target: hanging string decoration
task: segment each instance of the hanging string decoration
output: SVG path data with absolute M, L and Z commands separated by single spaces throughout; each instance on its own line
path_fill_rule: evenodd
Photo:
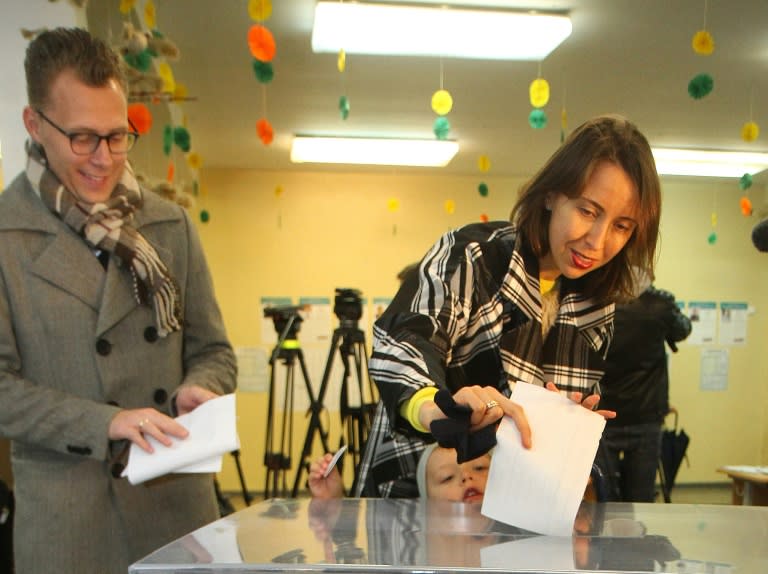
M 746 192 L 740 199 L 740 209 L 743 216 L 748 217 L 753 214 L 753 208 L 752 203 Z M 739 186 L 741 190 L 745 192 L 752 186 L 753 181 L 752 174 L 746 173 L 742 175 L 739 181 Z
M 483 173 L 489 172 L 491 168 L 491 161 L 487 155 L 481 155 L 478 159 L 477 163 L 479 171 Z M 478 192 L 481 197 L 487 197 L 489 193 L 489 189 L 486 183 L 481 181 L 478 186 Z
M 709 56 L 714 52 L 715 44 L 712 34 L 707 30 L 707 0 L 704 1 L 704 19 L 702 28 L 695 33 L 690 44 L 695 54 L 703 56 Z M 699 73 L 692 78 L 688 84 L 688 93 L 691 98 L 698 100 L 703 98 L 712 92 L 714 85 L 714 80 L 710 74 L 706 73 Z
M 442 58 L 440 60 L 440 88 L 434 92 L 431 98 L 431 108 L 438 117 L 433 121 L 433 132 L 438 140 L 444 140 L 448 139 L 451 127 L 446 115 L 449 114 L 453 106 L 453 100 L 452 96 L 448 90 L 444 89 L 444 66 Z
M 529 113 L 528 122 L 531 128 L 536 129 L 543 129 L 547 123 L 547 118 L 546 113 L 543 109 L 549 101 L 550 97 L 550 90 L 549 83 L 542 77 L 541 70 L 541 62 L 539 62 L 538 77 L 529 84 L 529 99 L 531 105 L 534 109 Z
M 749 121 L 743 124 L 741 131 L 741 137 L 743 141 L 750 143 L 755 141 L 759 136 L 759 125 L 753 121 L 753 111 L 754 89 L 754 85 L 750 90 L 750 104 Z
M 257 22 L 251 26 L 248 32 L 247 39 L 249 50 L 253 58 L 252 67 L 254 74 L 262 89 L 262 117 L 256 123 L 256 134 L 264 145 L 270 145 L 274 139 L 274 130 L 270 122 L 267 118 L 267 106 L 266 85 L 274 79 L 274 70 L 272 62 L 276 54 L 276 44 L 273 33 L 262 23 L 269 19 L 272 13 L 272 5 L 271 0 L 248 0 L 248 12 L 250 19 Z
M 350 112 L 350 103 L 349 99 L 345 93 L 345 84 L 346 58 L 346 53 L 343 48 L 339 50 L 337 58 L 337 69 L 342 79 L 342 94 L 339 99 L 338 107 L 341 118 L 345 121 L 348 117 Z

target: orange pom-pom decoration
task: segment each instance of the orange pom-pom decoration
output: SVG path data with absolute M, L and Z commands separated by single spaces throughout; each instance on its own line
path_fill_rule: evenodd
M 174 179 L 175 173 L 175 164 L 171 161 L 168 165 L 167 173 L 166 178 L 168 182 L 172 183 Z
M 128 106 L 128 119 L 130 123 L 141 135 L 146 134 L 151 129 L 153 118 L 151 112 L 144 103 L 134 103 L 129 105 Z
M 269 62 L 274 58 L 276 50 L 276 46 L 274 38 L 271 32 L 265 27 L 261 25 L 253 25 L 248 32 L 248 43 L 250 51 L 253 57 L 262 62 Z
M 751 216 L 753 211 L 753 207 L 751 201 L 748 197 L 745 196 L 740 199 L 740 208 L 743 215 L 747 217 Z
M 265 119 L 261 119 L 257 122 L 256 126 L 258 137 L 260 138 L 264 145 L 268 145 L 272 143 L 274 136 L 274 131 L 269 121 Z
M 489 221 L 489 217 L 487 214 L 483 213 L 480 216 L 480 221 L 484 223 L 486 223 Z

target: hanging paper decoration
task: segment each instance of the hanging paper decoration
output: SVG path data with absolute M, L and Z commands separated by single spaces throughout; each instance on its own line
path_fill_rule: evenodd
M 715 46 L 713 36 L 706 30 L 699 30 L 694 35 L 692 39 L 692 47 L 695 53 L 706 56 L 711 55 L 714 51 Z
M 447 140 L 450 130 L 450 124 L 447 118 L 443 116 L 439 116 L 441 117 L 436 118 L 433 125 L 433 131 L 438 140 Z
M 173 129 L 173 139 L 175 144 L 185 153 L 190 151 L 191 147 L 191 137 L 189 132 L 184 126 L 178 126 Z
M 478 191 L 479 195 L 483 197 L 487 197 L 489 193 L 489 189 L 487 184 L 485 182 L 481 182 L 478 186 Z
M 271 0 L 249 0 L 248 7 L 248 12 L 251 19 L 255 21 L 265 21 L 271 16 L 272 10 L 272 5 Z
M 388 211 L 393 212 L 395 212 L 399 210 L 400 206 L 400 202 L 398 198 L 393 197 L 388 199 L 387 203 L 387 207 Z
M 535 108 L 541 108 L 547 105 L 550 97 L 550 90 L 548 82 L 542 78 L 537 78 L 529 85 L 529 96 L 531 105 Z
M 450 215 L 454 214 L 456 206 L 455 205 L 455 201 L 451 199 L 449 199 L 444 202 L 444 209 L 446 213 Z
M 560 141 L 562 144 L 565 140 L 565 135 L 567 131 L 567 127 L 568 123 L 566 107 L 565 109 L 564 105 L 561 111 L 561 128 Z
M 120 13 L 125 15 L 129 14 L 134 7 L 137 0 L 121 0 L 119 8 Z
M 480 221 L 484 223 L 486 223 L 489 221 L 489 217 L 487 214 L 483 213 L 480 216 Z
M 688 85 L 688 94 L 694 99 L 700 99 L 712 92 L 714 85 L 714 80 L 708 73 L 702 73 L 697 75 L 692 79 L 690 81 Z
M 265 27 L 261 25 L 253 25 L 248 32 L 248 43 L 250 51 L 253 57 L 263 62 L 269 62 L 274 58 L 276 50 L 276 46 L 274 38 L 271 32 Z
M 283 194 L 284 190 L 282 186 L 281 185 L 277 185 L 275 188 L 274 193 L 276 197 L 280 197 Z
M 192 152 L 187 155 L 187 162 L 190 168 L 195 171 L 199 171 L 202 166 L 202 157 L 196 152 Z
M 740 200 L 740 207 L 742 214 L 747 217 L 751 216 L 753 212 L 753 207 L 751 201 L 748 197 L 744 196 Z
M 208 223 L 210 220 L 210 215 L 208 211 L 204 209 L 200 211 L 200 221 L 203 223 Z
M 253 71 L 256 78 L 260 83 L 265 84 L 270 83 L 274 77 L 274 71 L 271 62 L 265 62 L 255 59 L 252 62 Z
M 341 49 L 338 54 L 337 61 L 337 68 L 340 73 L 344 73 L 346 68 L 346 55 L 345 50 Z
M 530 126 L 534 129 L 542 129 L 546 126 L 547 122 L 547 118 L 546 114 L 543 110 L 539 109 L 535 109 L 530 112 L 528 120 Z
M 188 97 L 188 90 L 185 84 L 177 82 L 176 83 L 175 89 L 173 93 L 174 100 L 185 101 Z
M 750 121 L 745 123 L 742 127 L 741 132 L 741 138 L 746 142 L 752 142 L 756 140 L 759 136 L 759 127 L 754 121 Z
M 348 118 L 350 110 L 350 106 L 348 98 L 345 96 L 341 96 L 339 100 L 339 104 L 338 104 L 341 117 L 344 121 Z
M 170 161 L 168 165 L 166 177 L 166 180 L 170 183 L 172 183 L 174 179 L 175 173 L 175 165 L 173 161 Z
M 152 64 L 153 58 L 150 52 L 146 49 L 137 53 L 128 52 L 126 51 L 123 55 L 124 61 L 131 67 L 143 73 L 148 72 Z
M 129 122 L 139 134 L 143 135 L 149 132 L 151 128 L 153 119 L 150 111 L 144 103 L 133 103 L 128 105 L 127 113 Z
M 447 90 L 441 89 L 434 92 L 431 101 L 431 106 L 433 111 L 440 116 L 445 116 L 452 110 L 453 100 L 451 95 Z
M 144 21 L 147 28 L 152 29 L 157 28 L 156 21 L 156 9 L 153 0 L 146 0 L 144 7 Z
M 716 225 L 717 227 L 717 214 L 715 210 L 711 214 L 711 222 L 712 230 L 707 239 L 707 240 L 710 245 L 714 245 L 717 240 Z
M 157 72 L 163 83 L 162 91 L 166 93 L 174 93 L 176 84 L 170 65 L 166 62 L 159 63 L 157 68 Z
M 166 156 L 170 155 L 173 143 L 173 128 L 169 125 L 164 126 L 163 139 L 163 151 Z
M 717 233 L 713 230 L 709 235 L 707 239 L 709 245 L 715 245 L 717 241 Z
M 478 157 L 478 168 L 480 171 L 485 173 L 489 171 L 491 167 L 491 161 L 487 155 L 482 155 Z
M 256 128 L 258 136 L 264 145 L 268 145 L 271 144 L 274 138 L 274 132 L 271 123 L 267 119 L 263 118 L 257 121 Z
M 749 189 L 752 185 L 753 181 L 752 175 L 748 173 L 744 173 L 741 177 L 739 181 L 739 186 L 741 190 L 745 190 Z

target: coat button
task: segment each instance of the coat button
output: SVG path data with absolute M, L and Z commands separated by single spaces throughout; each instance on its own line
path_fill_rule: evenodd
M 106 356 L 110 354 L 112 347 L 111 343 L 105 339 L 99 339 L 96 343 L 96 350 L 99 355 Z
M 112 400 L 111 400 L 106 403 L 111 406 L 119 407 L 119 405 L 116 401 Z
M 153 343 L 158 340 L 158 332 L 155 326 L 149 326 L 144 331 L 144 337 L 146 342 Z
M 163 405 L 167 401 L 168 395 L 167 391 L 163 389 L 157 389 L 154 393 L 153 397 L 155 403 L 159 405 Z
M 92 451 L 90 447 L 84 446 L 67 445 L 67 451 L 73 454 L 77 454 L 85 456 L 91 455 Z

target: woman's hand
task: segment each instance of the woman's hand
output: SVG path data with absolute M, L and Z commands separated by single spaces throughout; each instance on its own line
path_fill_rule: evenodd
M 531 431 L 523 408 L 506 397 L 497 389 L 493 387 L 470 386 L 462 388 L 452 396 L 457 403 L 468 406 L 473 410 L 470 419 L 472 432 L 496 422 L 506 415 L 512 418 L 521 436 L 522 443 L 525 448 L 531 448 Z M 426 401 L 421 407 L 419 414 L 419 422 L 428 430 L 432 421 L 447 417 L 433 401 Z
M 594 394 L 583 399 L 583 393 L 579 392 L 572 392 L 569 396 L 570 399 L 587 409 L 593 411 L 607 419 L 612 419 L 616 417 L 616 412 L 608 410 L 597 410 L 596 407 L 598 406 L 600 399 L 600 395 Z M 548 382 L 545 389 L 559 393 L 561 392 L 553 382 Z
M 341 476 L 337 467 L 332 468 L 328 476 L 324 476 L 327 469 L 333 458 L 333 453 L 326 453 L 323 457 L 311 463 L 308 478 L 308 485 L 313 498 L 324 499 L 324 500 L 343 497 L 343 488 Z
M 108 434 L 109 440 L 117 440 L 126 439 L 132 441 L 148 453 L 153 453 L 154 449 L 144 436 L 151 436 L 165 446 L 171 446 L 172 442 L 170 437 L 185 438 L 189 433 L 185 427 L 172 418 L 152 408 L 122 410 L 113 417 L 109 427 Z

